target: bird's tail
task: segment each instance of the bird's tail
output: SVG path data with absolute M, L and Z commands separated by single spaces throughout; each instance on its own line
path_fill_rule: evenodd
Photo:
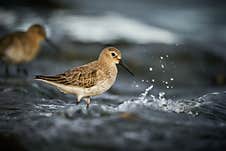
M 48 76 L 38 75 L 33 79 L 38 80 L 51 85 L 54 86 L 55 86 L 61 91 L 65 93 L 67 93 L 67 91 L 65 89 L 64 84 L 65 78 L 64 80 L 61 76 L 60 78 L 60 75 L 52 76 Z

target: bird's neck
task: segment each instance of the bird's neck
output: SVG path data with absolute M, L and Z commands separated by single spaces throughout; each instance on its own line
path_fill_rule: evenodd
M 28 31 L 27 33 L 26 31 L 26 34 L 29 40 L 34 44 L 38 44 L 42 41 L 41 40 L 38 36 L 33 33 Z
M 117 67 L 115 63 L 108 61 L 110 60 L 104 59 L 100 59 L 100 57 L 98 61 L 99 63 L 99 68 L 103 70 L 107 75 L 112 76 L 113 76 L 113 77 L 117 75 L 117 71 L 118 73 Z
M 112 62 L 107 59 L 103 58 L 100 57 L 98 60 L 98 61 L 101 66 L 110 67 L 115 66 L 115 63 Z
M 40 49 L 38 48 L 40 48 L 39 43 L 40 45 L 40 41 L 35 35 L 28 32 L 26 34 L 27 37 L 26 37 L 28 41 L 26 49 L 24 49 L 25 52 L 28 57 L 27 58 L 28 61 L 32 60 L 35 56 L 37 56 L 38 53 Z

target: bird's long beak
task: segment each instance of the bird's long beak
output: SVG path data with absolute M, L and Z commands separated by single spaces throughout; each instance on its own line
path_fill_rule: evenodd
M 59 52 L 61 49 L 53 43 L 50 39 L 46 38 L 45 41 L 49 44 L 47 45 L 51 46 L 54 50 Z
M 126 71 L 127 69 L 127 73 L 128 71 L 132 76 L 136 76 L 132 73 L 134 72 L 132 72 L 128 69 L 127 65 L 124 64 L 122 60 L 120 60 L 119 65 L 121 65 Z

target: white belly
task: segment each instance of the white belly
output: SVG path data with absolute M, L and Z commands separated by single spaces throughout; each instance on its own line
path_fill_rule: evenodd
M 85 88 L 84 91 L 85 92 L 84 95 L 87 96 L 94 96 L 99 95 L 103 93 L 109 89 L 111 88 L 115 81 L 115 77 L 114 79 L 110 79 L 103 81 L 102 81 L 98 83 L 94 86 L 90 88 Z
M 55 86 L 61 91 L 67 94 L 74 94 L 78 96 L 85 97 L 90 96 L 94 96 L 99 95 L 103 93 L 109 89 L 110 89 L 113 84 L 114 84 L 116 77 L 112 77 L 112 78 L 102 81 L 98 82 L 95 86 L 88 88 L 84 88 L 80 87 L 72 86 L 67 85 L 59 84 L 53 82 L 40 79 L 37 80 L 39 80 L 52 85 Z

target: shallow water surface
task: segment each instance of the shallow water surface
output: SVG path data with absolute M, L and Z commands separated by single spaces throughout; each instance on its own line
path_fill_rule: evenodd
M 100 96 L 93 98 L 89 110 L 86 109 L 84 101 L 76 106 L 74 97 L 69 95 L 65 95 L 52 88 L 29 79 L 23 80 L 17 79 L 1 79 L 0 96 L 1 140 L 5 140 L 12 139 L 18 145 L 14 147 L 24 148 L 28 150 L 98 150 L 102 149 L 107 150 L 141 150 L 145 149 L 162 150 L 169 149 L 178 150 L 183 149 L 187 150 L 208 149 L 220 150 L 225 146 L 226 128 L 226 121 L 225 102 L 226 92 L 220 90 L 214 93 L 208 93 L 202 96 L 176 99 L 171 99 L 167 98 L 161 93 L 155 96 L 152 92 L 153 87 L 151 86 L 139 95 L 122 95 L 113 94 L 111 91 Z

